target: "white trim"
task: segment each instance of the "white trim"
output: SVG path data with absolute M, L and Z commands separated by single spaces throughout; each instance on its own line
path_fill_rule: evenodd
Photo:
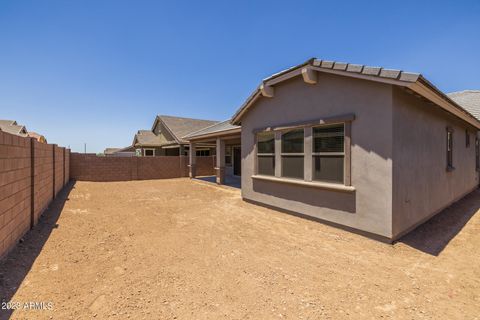
M 143 150 L 143 156 L 146 157 L 154 157 L 156 153 L 154 148 L 142 148 Z M 153 155 L 151 156 L 147 156 L 145 151 L 149 151 L 151 150 L 153 151 Z
M 350 192 L 354 192 L 356 189 L 352 186 L 346 186 L 342 184 L 331 183 L 315 181 L 310 182 L 299 179 L 287 178 L 280 178 L 271 176 L 255 175 L 251 175 L 252 179 L 262 180 L 267 181 L 283 183 L 298 185 L 308 187 L 327 189 L 337 191 Z

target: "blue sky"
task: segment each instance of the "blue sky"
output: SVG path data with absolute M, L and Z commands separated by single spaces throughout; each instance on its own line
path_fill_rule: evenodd
M 75 151 L 83 151 L 83 143 L 87 143 L 87 152 L 98 152 L 109 146 L 129 146 L 137 129 L 150 128 L 156 114 L 163 114 L 219 120 L 228 119 L 264 77 L 313 57 L 420 72 L 445 92 L 480 88 L 480 1 L 189 1 L 123 1 L 119 0 L 71 1 L 0 1 L 0 119 L 13 119 L 46 136 L 49 142 L 71 147 Z

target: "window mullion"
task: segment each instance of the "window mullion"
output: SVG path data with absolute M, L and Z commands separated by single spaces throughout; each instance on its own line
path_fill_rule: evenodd
M 344 124 L 344 185 L 348 186 L 352 186 L 351 179 L 351 122 L 347 122 L 345 123 Z
M 312 181 L 312 170 L 313 172 L 312 155 L 313 145 L 312 140 L 313 142 L 312 133 L 312 127 L 305 127 L 304 130 L 304 177 L 305 181 Z
M 281 138 L 281 133 L 280 131 L 276 131 L 275 133 L 274 131 L 275 145 L 275 177 L 281 177 L 281 172 L 282 172 L 281 168 L 282 164 L 281 157 L 281 143 L 282 145 Z

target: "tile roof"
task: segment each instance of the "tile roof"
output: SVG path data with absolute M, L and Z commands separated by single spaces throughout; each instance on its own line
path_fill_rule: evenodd
M 5 132 L 25 137 L 27 136 L 27 131 L 25 127 L 21 125 L 18 125 L 16 121 L 12 120 L 0 120 L 0 129 L 4 132 Z
M 478 119 L 480 120 L 480 90 L 466 90 L 462 91 L 449 93 L 446 95 L 469 112 Z
M 32 131 L 28 131 L 30 132 L 27 132 L 27 136 L 33 138 L 34 138 L 38 141 L 43 143 L 47 143 L 47 142 L 46 138 L 42 135 L 38 133 Z
M 139 130 L 135 136 L 135 142 L 136 140 L 135 146 L 156 146 L 160 147 L 161 146 L 171 144 L 176 142 L 174 141 L 169 141 L 162 135 L 155 135 L 152 131 L 148 130 Z
M 242 128 L 239 126 L 230 124 L 230 119 L 215 124 L 197 131 L 183 137 L 185 139 L 190 139 L 196 137 L 222 132 Z
M 264 79 L 260 84 L 237 110 L 232 118 L 231 123 L 236 124 L 241 124 L 241 119 L 244 114 L 262 93 L 262 89 L 266 86 L 272 86 L 289 78 L 289 74 L 295 76 L 300 75 L 304 66 L 320 72 L 331 73 L 377 81 L 391 83 L 410 88 L 418 91 L 420 95 L 426 94 L 430 96 L 424 98 L 432 100 L 428 97 L 435 99 L 435 103 L 439 105 L 446 110 L 475 126 L 480 128 L 480 120 L 478 116 L 473 114 L 477 111 L 471 108 L 469 110 L 467 106 L 478 99 L 472 95 L 468 98 L 464 98 L 470 102 L 460 103 L 451 96 L 445 94 L 419 73 L 407 72 L 401 70 L 355 64 L 312 58 L 301 64 L 284 70 L 269 77 Z
M 315 67 L 328 70 L 329 69 L 340 71 L 343 71 L 354 74 L 360 74 L 368 76 L 373 76 L 381 78 L 392 79 L 408 82 L 416 82 L 420 76 L 420 73 L 408 72 L 396 69 L 391 69 L 380 67 L 374 66 L 370 66 L 358 64 L 352 64 L 344 62 L 333 61 L 316 59 L 317 58 L 313 58 L 309 60 L 303 65 L 307 65 L 309 64 Z M 274 78 L 284 72 L 280 72 L 264 80 L 268 80 Z M 298 67 L 292 67 L 284 71 L 289 71 Z
M 105 148 L 104 153 L 105 154 L 112 154 L 121 150 L 121 148 Z
M 182 139 L 185 136 L 189 134 L 218 123 L 218 121 L 178 117 L 163 115 L 156 116 L 161 120 L 176 139 L 180 142 L 186 143 L 188 142 Z

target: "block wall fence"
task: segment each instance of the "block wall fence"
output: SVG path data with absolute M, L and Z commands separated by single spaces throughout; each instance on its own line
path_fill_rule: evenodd
M 10 251 L 24 234 L 36 225 L 40 216 L 63 188 L 69 181 L 69 168 L 70 150 L 53 144 L 46 144 L 38 142 L 32 138 L 21 137 L 0 131 L 0 258 Z
M 72 179 L 82 181 L 122 181 L 175 178 L 184 177 L 188 177 L 188 157 L 184 156 L 167 156 L 145 157 L 101 157 L 91 154 L 71 153 L 70 175 Z M 214 156 L 196 157 L 197 171 L 197 176 L 209 176 L 214 175 L 214 166 L 215 160 Z

